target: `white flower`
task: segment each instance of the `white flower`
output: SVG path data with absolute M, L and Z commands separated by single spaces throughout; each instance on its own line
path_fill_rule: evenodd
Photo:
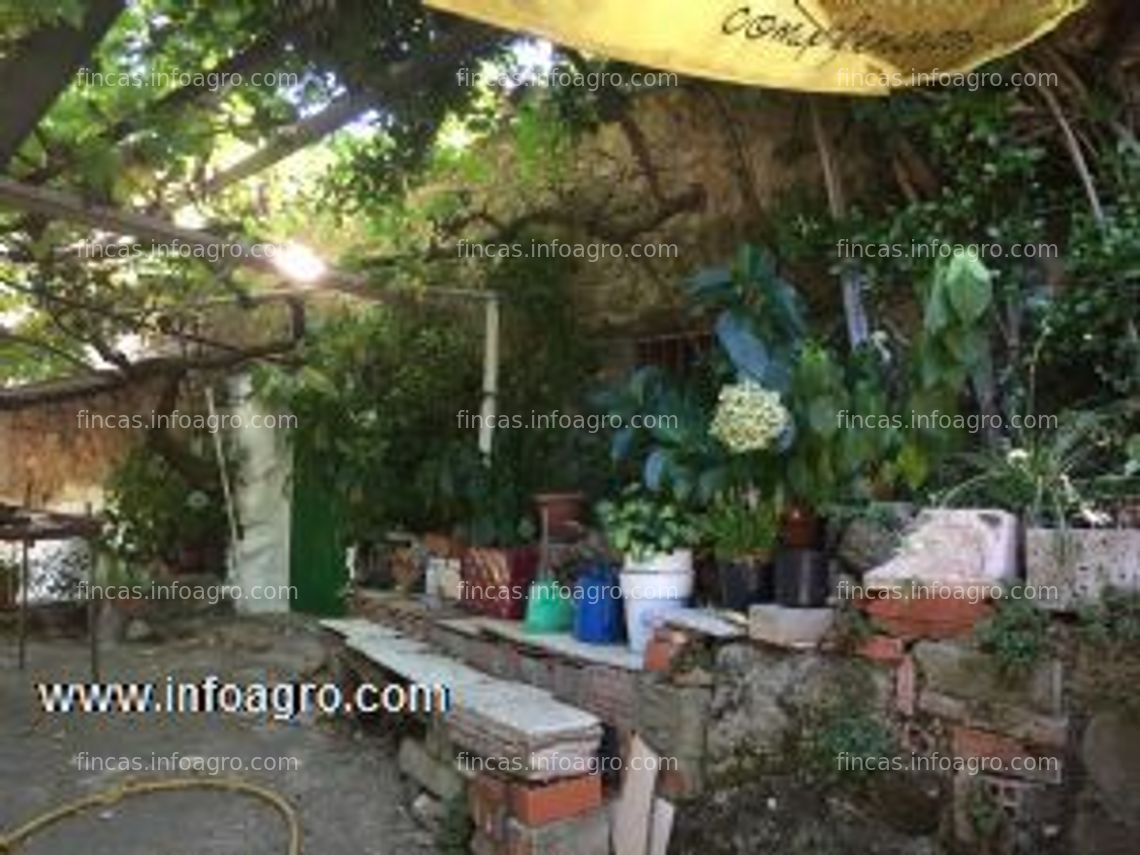
M 769 390 L 750 380 L 724 386 L 719 393 L 717 408 L 710 429 L 710 434 L 736 454 L 766 449 L 787 429 L 790 417 L 777 392 Z
M 1007 462 L 1014 464 L 1023 464 L 1029 460 L 1029 452 L 1024 449 L 1012 449 L 1007 454 Z
M 210 504 L 209 498 L 206 493 L 196 490 L 188 495 L 186 502 L 187 506 L 193 510 L 202 510 Z

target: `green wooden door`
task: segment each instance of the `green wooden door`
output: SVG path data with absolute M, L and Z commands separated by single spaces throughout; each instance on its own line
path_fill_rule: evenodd
M 345 590 L 349 580 L 345 559 L 342 516 L 339 498 L 312 476 L 312 466 L 295 454 L 293 477 L 290 547 L 290 583 L 296 590 L 293 607 L 296 611 L 325 616 L 340 616 L 346 613 Z

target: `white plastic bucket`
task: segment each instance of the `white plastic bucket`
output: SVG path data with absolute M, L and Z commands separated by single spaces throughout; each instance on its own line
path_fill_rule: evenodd
M 622 572 L 639 573 L 684 574 L 693 575 L 693 555 L 691 549 L 681 549 L 668 553 L 657 553 L 636 560 L 630 556 L 626 556 Z
M 664 613 L 684 608 L 693 591 L 694 581 L 691 550 L 678 550 L 672 553 L 655 555 L 643 560 L 633 561 L 627 558 L 625 567 L 619 575 L 630 650 L 643 653 Z

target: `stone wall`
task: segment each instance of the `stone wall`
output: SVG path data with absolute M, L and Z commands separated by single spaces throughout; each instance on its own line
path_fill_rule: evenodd
M 358 600 L 358 610 L 425 640 L 495 677 L 538 685 L 565 702 L 597 715 L 611 730 L 602 750 L 626 757 L 635 734 L 671 765 L 658 771 L 656 793 L 678 805 L 673 852 L 712 855 L 761 852 L 808 853 L 1061 853 L 1109 855 L 1130 852 L 1140 827 L 1140 693 L 1136 689 L 1140 657 L 1127 643 L 1090 648 L 1069 618 L 1052 617 L 1049 646 L 1022 674 L 1011 674 L 975 641 L 977 623 L 995 613 L 992 604 L 976 610 L 974 620 L 940 624 L 916 607 L 909 622 L 895 615 L 889 630 L 862 617 L 855 633 L 848 609 L 819 647 L 798 650 L 757 641 L 744 631 L 712 632 L 674 626 L 657 631 L 641 668 L 579 661 L 522 642 L 457 632 L 448 620 L 400 599 Z
M 879 633 L 853 643 L 834 636 L 815 651 L 785 650 L 744 640 L 718 644 L 707 638 L 688 638 L 677 652 L 663 681 L 684 683 L 694 661 L 703 673 L 711 667 L 712 686 L 697 794 L 679 814 L 679 850 L 705 852 L 936 852 L 1131 853 L 1140 825 L 1140 727 L 1134 713 L 1140 690 L 1118 683 L 1135 672 L 1137 653 L 1125 650 L 1119 667 L 1090 681 L 1089 662 L 1103 658 L 1083 648 L 1071 621 L 1055 620 L 1049 651 L 1018 676 L 1002 669 L 998 658 L 978 648 L 972 626 L 965 626 L 951 638 L 910 637 L 913 628 L 900 627 L 906 638 Z M 723 820 L 734 803 L 743 818 L 731 836 L 708 843 L 707 826 Z M 895 768 L 850 759 L 862 755 L 893 758 Z M 653 747 L 666 754 L 670 740 L 662 736 Z

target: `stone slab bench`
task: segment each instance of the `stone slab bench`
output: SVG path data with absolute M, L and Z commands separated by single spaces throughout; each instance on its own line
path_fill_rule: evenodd
M 345 647 L 384 671 L 391 672 L 407 682 L 431 686 L 442 685 L 448 688 L 452 705 L 444 715 L 446 731 L 453 744 L 497 761 L 508 761 L 515 776 L 536 781 L 579 775 L 596 758 L 602 735 L 602 723 L 596 716 L 555 699 L 549 692 L 526 684 L 501 680 L 437 652 L 430 644 L 408 638 L 392 629 L 365 619 L 324 619 L 321 626 L 342 637 Z

